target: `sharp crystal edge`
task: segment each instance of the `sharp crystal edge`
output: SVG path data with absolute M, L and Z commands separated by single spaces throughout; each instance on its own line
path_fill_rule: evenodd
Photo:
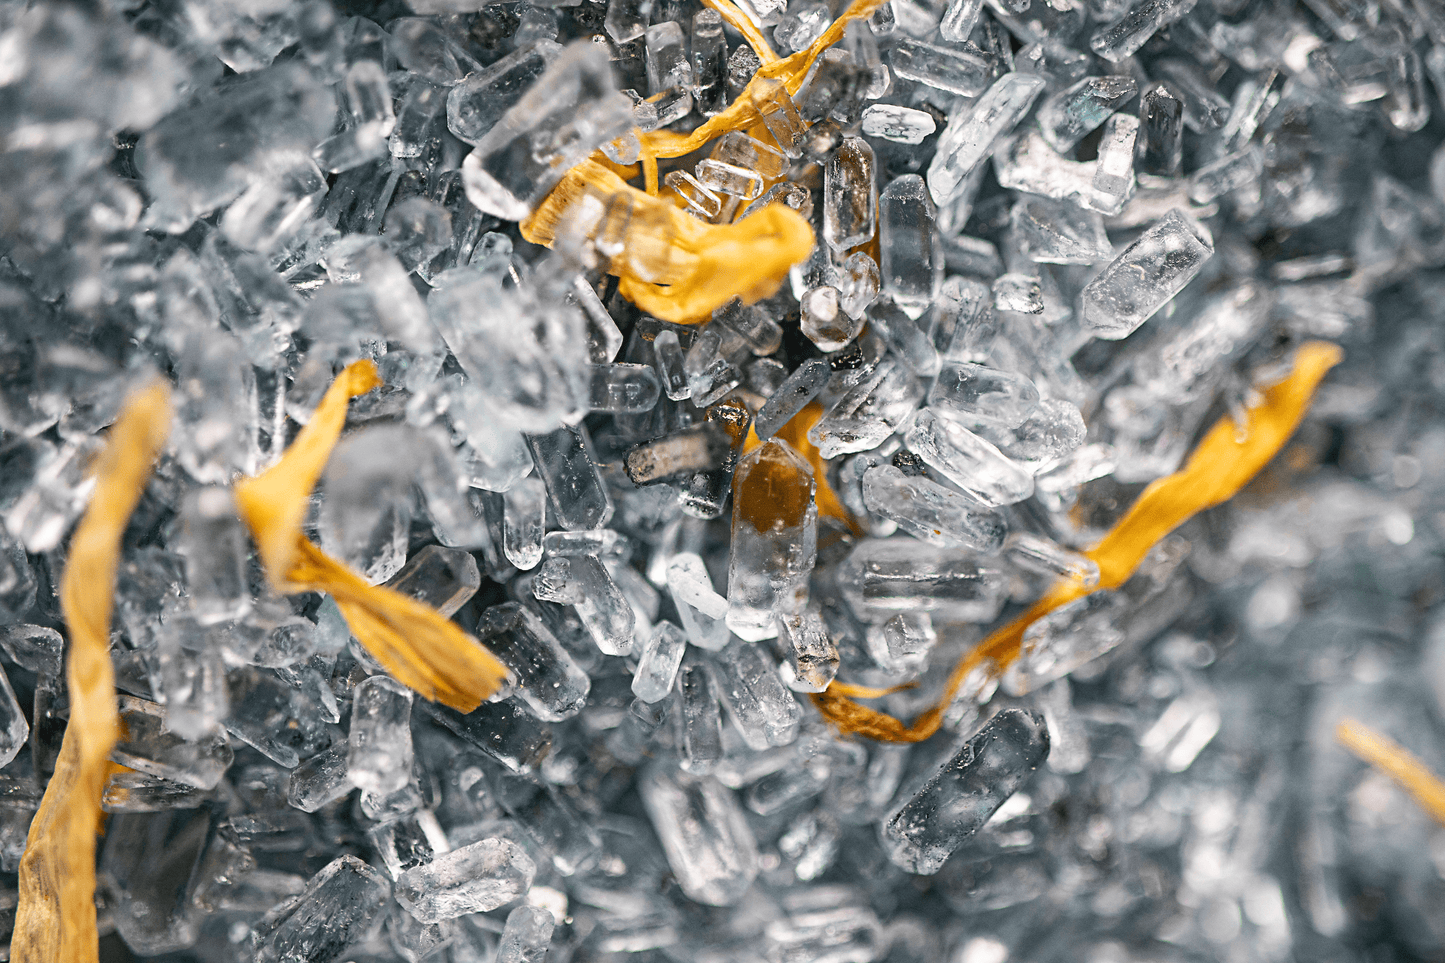
M 1421 960 L 1445 958 L 1437 798 L 1445 792 L 1445 348 L 1445 17 L 1434 0 L 859 0 L 397 2 L 38 0 L 0 10 L 0 957 L 48 961 L 46 933 L 91 931 L 56 912 L 26 859 L 67 801 L 105 813 L 104 835 L 66 884 L 94 884 L 100 959 L 210 963 L 596 963 L 625 959 L 839 963 Z M 235 484 L 338 430 L 294 495 L 297 530 L 369 590 L 434 610 L 499 659 L 506 681 L 471 713 L 429 699 L 386 674 L 397 661 L 354 602 L 270 581 Z M 156 377 L 173 385 L 172 430 L 119 546 L 109 639 L 121 735 L 94 761 L 99 799 L 76 799 L 75 747 L 89 713 L 70 686 L 71 636 L 58 595 L 125 399 Z M 381 383 L 336 415 L 317 408 L 338 372 L 370 361 Z M 1214 489 L 1240 480 L 1220 450 L 1279 452 L 1232 501 Z M 1345 351 L 1312 399 L 1299 385 L 1321 341 Z M 815 243 L 778 264 L 779 224 Z

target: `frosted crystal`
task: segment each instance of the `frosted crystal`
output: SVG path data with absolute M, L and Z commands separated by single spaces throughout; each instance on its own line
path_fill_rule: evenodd
M 936 131 L 936 124 L 932 114 L 923 111 L 897 105 L 875 104 L 863 110 L 862 129 L 866 135 L 906 144 L 918 144 Z
M 1099 145 L 1096 169 L 1092 187 L 1105 194 L 1119 196 L 1126 194 L 1133 177 L 1136 148 L 1140 126 L 1139 118 L 1122 113 L 1116 113 L 1106 120 Z
M 658 623 L 639 656 L 631 687 L 634 694 L 645 702 L 654 703 L 661 701 L 671 692 L 687 643 L 687 636 L 680 628 L 669 622 L 664 621 Z
M 604 22 L 607 34 L 618 44 L 623 44 L 641 37 L 645 34 L 653 6 L 653 0 L 609 0 Z
M 413 751 L 410 723 L 413 693 L 404 686 L 385 676 L 372 676 L 354 690 L 349 745 L 348 765 L 351 781 L 364 791 L 382 795 L 401 789 L 411 778 Z
M 1007 524 L 999 513 L 986 509 L 970 498 L 924 478 L 911 478 L 895 467 L 888 465 L 870 468 L 864 475 L 862 483 L 863 499 L 869 510 L 891 520 L 921 540 L 943 545 L 961 545 L 989 555 L 1002 546 Z
M 504 838 L 488 838 L 441 855 L 429 862 L 409 869 L 397 879 L 394 898 L 412 915 L 422 922 L 433 923 L 474 913 L 490 911 L 521 897 L 531 885 L 536 871 L 533 861 L 516 843 Z
M 690 642 L 700 648 L 714 650 L 722 648 L 729 640 L 729 631 L 725 621 L 728 611 L 728 600 L 716 592 L 701 557 L 687 553 L 679 553 L 669 564 L 666 575 L 669 589 Z
M 555 924 L 555 920 L 550 910 L 538 906 L 524 905 L 512 910 L 508 915 L 498 946 L 496 963 L 541 963 L 545 960 Z
M 755 750 L 790 744 L 797 736 L 802 718 L 801 706 L 782 684 L 775 662 L 756 644 L 735 639 L 717 655 L 717 678 L 719 693 L 735 726 L 747 744 Z
M 1095 278 L 1086 286 L 1081 296 L 1083 310 L 1082 321 L 1086 331 L 1098 337 L 1114 340 L 1126 337 L 1151 317 L 1194 278 L 1214 252 L 1213 241 L 1208 231 L 1184 213 L 1175 208 L 1126 248 Z
M 526 571 L 535 568 L 542 559 L 547 496 L 544 484 L 538 478 L 522 478 L 503 493 L 503 551 L 508 561 L 519 570 Z
M 758 847 L 735 797 L 711 776 L 673 775 L 655 766 L 641 776 L 639 791 L 676 880 L 688 898 L 709 905 L 727 906 L 739 902 L 760 871 Z
M 1183 101 L 1165 84 L 1157 84 L 1144 91 L 1140 99 L 1140 124 L 1137 152 L 1140 172 L 1166 176 L 1177 176 L 1182 161 Z
M 1123 642 L 1124 634 L 1117 624 L 1122 598 L 1110 591 L 1098 591 L 1056 609 L 1034 623 L 1026 630 L 1018 658 L 1009 668 L 1004 680 L 1004 687 L 1010 694 L 1023 695 L 1064 676 L 1113 649 Z
M 784 680 L 791 674 L 788 684 L 794 691 L 823 692 L 837 675 L 840 659 L 838 648 L 829 635 L 826 625 L 815 607 L 810 606 L 798 612 L 788 613 L 779 620 L 780 636 L 785 640 L 792 659 L 783 666 Z
M 861 319 L 845 312 L 841 294 L 836 287 L 825 285 L 806 292 L 801 300 L 800 319 L 802 333 L 821 350 L 832 351 L 843 348 L 856 337 L 862 326 Z
M 968 109 L 954 112 L 939 139 L 937 150 L 927 172 L 927 183 L 935 203 L 942 207 L 951 203 L 958 195 L 970 174 L 987 158 L 999 140 L 1020 122 L 1044 87 L 1044 81 L 1037 76 L 1009 73 L 996 80 Z
M 958 43 L 968 41 L 979 18 L 983 5 L 982 0 L 950 0 L 940 21 L 939 32 L 944 39 Z
M 1033 491 L 1033 476 L 1001 453 L 998 448 L 961 425 L 937 416 L 928 408 L 918 413 L 906 435 L 907 446 L 925 461 L 983 504 L 996 507 L 1015 503 L 1028 497 Z
M 1019 790 L 1050 752 L 1050 742 L 1044 718 L 1040 714 L 1020 709 L 1005 709 L 992 719 L 935 772 L 914 795 L 886 816 L 881 833 L 891 860 L 908 871 L 923 875 L 934 875 L 965 839 L 978 832 L 1004 803 Z
M 705 666 L 693 665 L 684 667 L 678 677 L 678 690 L 680 705 L 682 756 L 680 766 L 684 771 L 696 775 L 704 775 L 713 771 L 723 753 L 720 707 L 712 677 Z

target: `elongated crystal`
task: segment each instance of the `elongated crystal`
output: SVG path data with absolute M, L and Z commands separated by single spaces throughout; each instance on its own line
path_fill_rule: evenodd
M 551 507 L 559 524 L 566 529 L 577 530 L 599 528 L 607 523 L 613 513 L 613 505 L 593 454 L 591 439 L 584 425 L 562 427 L 548 434 L 524 436 L 533 458 L 537 473 L 547 490 Z
M 841 252 L 871 240 L 876 230 L 878 201 L 874 152 L 861 138 L 847 138 L 826 165 L 824 176 L 824 239 L 834 251 Z
M 1019 656 L 1005 674 L 1003 686 L 1012 695 L 1024 695 L 1067 675 L 1080 667 L 1112 650 L 1124 641 L 1124 634 L 1118 623 L 1124 598 L 1112 591 L 1098 591 L 1057 608 L 1032 624 L 1025 632 Z
M 1166 304 L 1196 276 L 1213 253 L 1213 242 L 1208 230 L 1178 209 L 1173 209 L 1127 247 L 1093 280 L 1085 287 L 1081 295 L 1083 328 L 1095 337 L 1117 340 L 1128 336 Z
M 776 662 L 757 644 L 735 639 L 716 656 L 718 690 L 735 726 L 749 747 L 758 751 L 775 746 L 786 745 L 796 740 L 803 715 L 801 706 L 783 684 L 778 674 Z
M 706 667 L 701 665 L 690 665 L 683 668 L 678 678 L 678 691 L 680 696 L 682 759 L 680 764 L 684 771 L 696 775 L 711 773 L 723 755 L 720 707 L 712 677 Z
M 944 39 L 957 43 L 968 41 L 979 18 L 983 5 L 983 0 L 950 0 L 939 23 L 939 32 Z
M 754 421 L 754 430 L 760 440 L 765 441 L 770 438 L 810 402 L 814 399 L 827 383 L 832 374 L 829 365 L 820 359 L 810 359 L 799 365 L 778 388 L 759 411 Z
M 985 505 L 999 507 L 1015 503 L 1029 497 L 1033 490 L 1033 476 L 1012 460 L 1003 455 L 994 445 L 960 425 L 939 417 L 929 409 L 923 409 L 916 416 L 906 435 L 908 447 L 930 465 Z
M 971 419 L 990 422 L 1010 428 L 1020 425 L 1040 399 L 1038 390 L 1029 379 L 1018 373 L 964 362 L 945 364 L 929 393 L 928 400 L 931 409 L 966 422 Z
M 1099 146 L 1093 185 L 1096 190 L 1108 195 L 1121 196 L 1126 194 L 1133 179 L 1134 161 L 1140 124 L 1139 118 L 1128 114 L 1116 113 L 1106 120 Z
M 925 876 L 935 874 L 968 836 L 975 834 L 1024 783 L 1048 756 L 1050 745 L 1046 722 L 1041 714 L 1013 707 L 1000 712 L 970 739 L 926 781 L 922 788 L 885 817 L 881 836 L 893 862 L 909 872 Z
M 652 366 L 641 364 L 612 363 L 589 366 L 590 385 L 589 408 L 593 411 L 617 413 L 633 413 L 649 411 L 661 396 L 661 387 L 656 370 Z
M 917 145 L 936 131 L 936 124 L 933 116 L 927 112 L 897 105 L 875 104 L 864 109 L 862 120 L 862 130 L 867 136 L 880 138 L 900 143 Z
M 715 10 L 702 10 L 693 16 L 690 50 L 694 100 L 699 112 L 706 116 L 713 116 L 725 109 L 728 99 L 727 85 L 728 49 L 721 16 Z
M 1133 78 L 1117 76 L 1087 77 L 1066 89 L 1051 96 L 1039 107 L 1038 122 L 1044 138 L 1058 151 L 1067 152 L 1108 118 L 1120 105 L 1134 97 L 1137 92 L 1137 86 Z
M 904 37 L 894 42 L 890 63 L 894 74 L 900 77 L 966 97 L 976 97 L 987 89 L 993 75 L 991 62 L 978 49 L 966 44 L 946 47 Z
M 727 622 L 730 629 L 739 636 L 753 641 L 777 636 L 776 615 L 798 609 L 807 599 L 809 578 L 816 558 L 817 508 L 813 501 L 815 481 L 811 467 L 791 447 L 773 438 L 741 459 L 735 473 Z
M 725 620 L 728 612 L 728 600 L 715 591 L 703 560 L 692 553 L 679 553 L 669 564 L 667 572 L 667 584 L 690 642 L 700 648 L 711 650 L 721 649 L 729 641 L 729 631 Z
M 361 943 L 378 926 L 378 914 L 388 897 L 389 887 L 384 876 L 355 857 L 347 855 L 334 860 L 311 878 L 298 896 L 281 902 L 255 926 L 256 963 L 314 963 L 337 960 L 352 946 Z
M 553 41 L 544 38 L 511 53 L 479 72 L 471 74 L 450 90 L 447 96 L 447 124 L 452 133 L 469 144 L 477 144 L 521 97 L 536 84 L 549 64 L 561 54 L 563 48 Z
M 353 696 L 348 762 L 350 777 L 354 784 L 365 791 L 382 795 L 402 789 L 411 779 L 413 751 L 410 721 L 413 695 L 409 689 L 386 676 L 372 676 L 357 686 Z
M 960 545 L 989 555 L 1002 547 L 1007 527 L 1002 515 L 983 507 L 971 499 L 925 478 L 909 477 L 893 465 L 882 465 L 868 469 L 863 478 L 862 487 L 864 502 L 870 511 L 889 519 L 922 540 L 942 545 Z
M 126 734 L 111 751 L 112 758 L 131 768 L 161 778 L 207 790 L 216 787 L 235 756 L 223 733 L 214 730 L 193 740 L 182 737 L 168 730 L 166 709 L 154 703 L 129 696 L 121 696 L 119 710 Z M 14 722 L 9 723 L 7 734 L 16 731 Z M 0 701 L 5 693 L 0 690 Z
M 1065 548 L 1044 537 L 1023 532 L 1017 532 L 1009 536 L 1005 551 L 1010 560 L 1021 567 L 1040 574 L 1063 577 L 1078 582 L 1086 588 L 1093 588 L 1099 582 L 1099 568 L 1096 562 L 1084 555 Z
M 1116 64 L 1136 52 L 1160 29 L 1184 16 L 1193 8 L 1195 0 L 1144 0 L 1128 10 L 1120 20 L 1113 24 L 1099 29 L 1090 39 L 1090 47 L 1097 55 Z
M 639 780 L 639 789 L 648 814 L 678 884 L 689 898 L 705 905 L 726 906 L 737 902 L 751 886 L 759 871 L 758 847 L 741 809 L 732 793 L 711 777 L 673 774 L 656 765 L 645 772 Z
M 658 703 L 671 692 L 687 643 L 687 636 L 677 625 L 664 621 L 658 623 L 639 657 L 631 686 L 634 695 L 648 703 Z
M 519 480 L 503 494 L 503 551 L 508 561 L 519 570 L 526 571 L 535 568 L 542 559 L 547 493 L 542 481 L 533 476 Z
M 512 910 L 508 915 L 499 942 L 495 963 L 541 963 L 545 960 L 555 924 L 555 919 L 550 910 L 539 906 L 523 905 Z
M 515 682 L 517 696 L 536 717 L 545 721 L 560 721 L 580 711 L 590 688 L 590 680 L 537 615 L 517 603 L 505 603 L 486 609 L 477 625 L 477 638 L 507 666 Z
M 409 869 L 396 881 L 395 894 L 397 901 L 413 916 L 425 923 L 433 923 L 473 913 L 493 910 L 524 895 L 535 877 L 535 864 L 520 846 L 506 838 L 488 838 L 438 856 L 430 862 Z
M 916 318 L 930 305 L 936 296 L 943 277 L 943 253 L 938 240 L 932 200 L 922 176 L 909 174 L 894 179 L 880 195 L 878 213 L 881 287 L 907 313 Z
M 934 201 L 940 208 L 949 205 L 962 190 L 967 178 L 990 154 L 1001 137 L 1010 131 L 1021 121 L 1045 86 L 1044 79 L 1034 75 L 1008 73 L 996 80 L 969 109 L 956 111 L 940 136 L 936 152 L 927 172 L 927 182 Z
M 193 614 L 200 624 L 211 624 L 239 619 L 249 611 L 252 601 L 246 576 L 247 535 L 237 515 L 234 501 L 228 489 L 206 488 L 188 495 L 182 507 L 182 533 L 178 549 L 186 558 L 187 585 Z
M 538 570 L 533 582 L 533 591 L 538 598 L 572 605 L 587 632 L 602 651 L 609 655 L 629 655 L 632 649 L 636 614 L 598 556 L 588 554 L 550 557 Z

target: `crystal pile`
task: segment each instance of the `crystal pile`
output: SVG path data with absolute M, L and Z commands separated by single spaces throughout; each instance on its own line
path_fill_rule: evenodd
M 36 0 L 0 9 L 0 929 L 1 959 L 41 960 L 33 871 L 49 829 L 35 813 L 65 795 L 83 684 L 63 581 L 127 399 L 158 379 L 171 387 L 169 435 L 123 532 L 108 632 L 120 727 L 104 776 L 94 880 L 100 959 L 187 963 L 932 963 L 1406 961 L 1445 958 L 1445 827 L 1445 649 L 1445 9 L 1431 0 Z M 317 558 L 337 560 L 326 593 L 281 583 L 238 481 L 276 466 L 302 431 L 325 434 L 332 380 L 373 366 L 381 386 L 356 393 L 296 520 Z M 425 690 L 356 626 L 375 585 L 414 602 L 507 679 Z M 1176 472 L 1220 482 L 1155 529 L 1124 571 L 1106 535 L 1145 526 Z M 1358 725 L 1402 745 L 1424 769 L 1396 763 Z M 1263 452 L 1249 470 L 1207 459 L 1234 450 Z M 105 579 L 78 587 L 92 603 L 110 596 Z

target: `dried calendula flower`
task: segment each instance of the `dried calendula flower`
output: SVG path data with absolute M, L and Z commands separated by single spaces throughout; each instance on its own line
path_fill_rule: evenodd
M 1445 824 L 1445 783 L 1427 769 L 1423 763 L 1394 741 L 1353 719 L 1344 719 L 1336 726 L 1335 739 L 1358 757 L 1386 774 L 1408 792 L 1413 799 L 1436 821 Z
M 112 767 L 108 757 L 120 731 L 108 638 L 121 537 L 146 485 L 169 428 L 171 413 L 169 388 L 158 383 L 131 396 L 110 433 L 96 470 L 98 481 L 92 500 L 73 537 L 60 588 L 60 603 L 71 640 L 66 670 L 71 712 L 56 767 L 31 826 L 19 872 L 19 899 L 12 942 L 12 959 L 25 963 L 79 963 L 99 958 L 95 908 L 95 854 L 103 785 Z
M 321 591 L 333 595 L 354 636 L 394 677 L 423 696 L 468 713 L 501 688 L 508 669 L 463 629 L 432 607 L 384 586 L 372 586 L 343 564 L 327 556 L 300 532 L 305 506 L 344 425 L 347 401 L 382 384 L 371 361 L 358 361 L 347 367 L 329 388 L 313 416 L 278 463 L 263 474 L 238 483 L 235 494 L 238 507 L 257 544 L 268 577 L 278 589 L 286 592 Z
M 1260 403 L 1248 409 L 1243 432 L 1228 416 L 1213 425 L 1180 470 L 1152 483 L 1102 541 L 1085 555 L 1100 567 L 1099 585 L 1089 589 L 1076 580 L 1060 581 L 1019 618 L 989 635 L 957 663 L 950 676 L 941 699 L 910 724 L 854 702 L 851 696 L 871 697 L 862 691 L 838 682 L 811 697 L 821 714 L 841 730 L 891 742 L 918 742 L 932 736 L 942 723 L 944 713 L 970 671 L 990 661 L 999 673 L 1018 657 L 1026 630 L 1045 615 L 1096 591 L 1118 588 L 1136 571 L 1154 545 L 1196 513 L 1232 498 L 1272 459 L 1296 429 L 1325 374 L 1342 359 L 1342 351 L 1336 344 L 1308 341 L 1298 349 L 1290 375 L 1264 392 Z

